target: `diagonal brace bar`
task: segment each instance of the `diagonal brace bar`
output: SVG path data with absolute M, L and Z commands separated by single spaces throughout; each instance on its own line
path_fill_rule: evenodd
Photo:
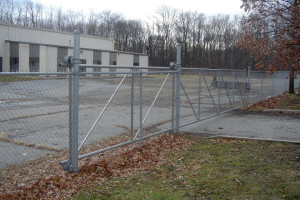
M 209 88 L 206 80 L 203 74 L 202 75 L 202 76 L 206 85 L 206 87 L 209 93 L 211 98 L 214 105 L 214 107 L 217 113 L 218 110 L 216 106 L 213 98 Z
M 121 81 L 118 86 L 115 90 L 114 92 L 108 101 L 103 109 L 94 123 L 90 130 L 87 134 L 80 146 L 79 145 L 78 152 L 84 144 L 85 142 L 88 138 L 90 134 L 93 130 L 100 119 L 104 113 L 110 103 L 118 90 L 119 90 L 120 87 L 127 76 L 127 74 L 126 74 Z
M 244 105 L 245 105 L 245 102 L 243 94 L 242 94 L 240 86 L 237 78 L 236 73 L 235 75 L 236 83 L 238 87 L 238 90 L 239 92 Z
M 147 112 L 144 119 L 143 118 L 142 124 L 143 126 L 149 114 L 152 109 L 153 106 L 157 99 L 159 95 L 162 90 L 162 89 L 166 82 L 170 74 L 171 73 L 168 73 L 165 79 L 158 92 L 150 107 Z M 140 130 L 140 128 L 139 128 L 135 135 L 135 138 L 134 136 L 133 140 L 136 139 L 137 136 Z
M 229 95 L 228 89 L 227 88 L 225 84 L 225 89 L 229 100 L 231 105 L 232 107 L 233 105 L 231 99 Z M 223 76 L 223 75 L 220 71 L 220 75 L 223 82 L 225 83 Z
M 185 94 L 185 96 L 186 96 L 191 108 L 192 108 L 192 109 L 197 120 L 198 120 L 198 117 L 191 102 L 188 96 L 184 87 L 183 86 L 182 82 L 180 81 L 181 88 L 182 88 Z

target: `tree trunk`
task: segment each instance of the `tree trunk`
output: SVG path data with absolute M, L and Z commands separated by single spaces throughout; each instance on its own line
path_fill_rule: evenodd
M 294 73 L 295 72 L 291 71 L 289 77 L 289 94 L 294 94 L 295 93 L 294 88 Z

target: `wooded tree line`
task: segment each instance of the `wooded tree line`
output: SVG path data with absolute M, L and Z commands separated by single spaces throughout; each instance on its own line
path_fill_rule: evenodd
M 171 61 L 176 61 L 176 43 L 182 43 L 182 66 L 186 67 L 219 68 L 227 68 L 244 69 L 251 64 L 249 54 L 236 46 L 237 38 L 241 31 L 240 26 L 240 17 L 236 16 L 222 15 L 209 16 L 196 12 L 186 12 L 166 7 L 160 7 L 154 15 L 152 22 L 143 22 L 139 20 L 128 20 L 120 14 L 109 11 L 103 11 L 99 13 L 92 11 L 87 15 L 82 12 L 71 10 L 63 11 L 62 8 L 46 7 L 39 3 L 31 0 L 0 0 L 0 23 L 13 24 L 55 30 L 71 32 L 78 30 L 83 34 L 91 35 L 115 39 L 115 50 L 146 53 L 146 46 L 149 51 L 149 65 L 156 66 L 168 66 Z

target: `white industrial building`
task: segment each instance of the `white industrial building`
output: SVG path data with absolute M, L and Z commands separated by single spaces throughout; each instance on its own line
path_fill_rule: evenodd
M 74 37 L 72 33 L 48 30 L 11 25 L 4 24 L 0 24 L 0 72 L 60 72 L 68 70 L 64 67 L 60 67 L 59 64 L 65 55 L 73 55 L 73 43 Z M 115 40 L 85 35 L 81 35 L 80 40 L 80 58 L 82 64 L 120 65 L 125 66 L 148 66 L 148 55 L 146 54 L 135 53 L 116 51 L 114 49 L 114 41 Z M 98 67 L 93 69 L 80 69 L 84 71 L 92 72 L 101 70 Z

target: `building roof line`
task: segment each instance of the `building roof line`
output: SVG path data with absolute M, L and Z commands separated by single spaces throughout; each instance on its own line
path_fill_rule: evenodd
M 8 24 L 0 23 L 0 25 L 11 27 L 23 28 L 24 29 L 36 30 L 48 32 L 58 33 L 62 34 L 73 35 L 73 33 L 72 32 L 62 31 L 50 29 L 34 27 L 28 27 L 20 25 Z M 94 36 L 85 34 L 81 34 L 81 36 L 97 39 L 100 39 L 112 41 L 114 42 L 114 39 L 101 37 L 97 36 Z

